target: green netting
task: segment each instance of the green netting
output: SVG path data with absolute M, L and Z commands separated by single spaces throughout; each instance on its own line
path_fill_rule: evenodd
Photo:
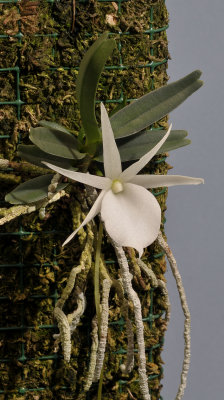
M 4 85 L 0 95 L 0 121 L 1 157 L 16 159 L 16 148 L 19 142 L 27 143 L 29 125 L 34 124 L 37 119 L 49 118 L 68 123 L 70 130 L 79 125 L 79 113 L 75 111 L 76 101 L 74 97 L 75 88 L 74 83 L 80 61 L 86 49 L 100 33 L 111 28 L 110 35 L 117 39 L 117 52 L 106 65 L 98 92 L 98 101 L 110 103 L 112 108 L 127 98 L 127 102 L 167 82 L 166 67 L 168 55 L 166 44 L 167 15 L 164 11 L 164 1 L 148 1 L 118 0 L 114 2 L 102 0 L 96 2 L 80 1 L 76 7 L 77 31 L 70 35 L 64 47 L 65 31 L 70 30 L 71 22 L 63 14 L 60 4 L 64 5 L 63 0 L 40 1 L 42 15 L 33 13 L 41 20 L 42 32 L 17 18 L 21 13 L 21 2 L 17 0 L 0 0 L 0 21 L 4 21 L 0 32 L 1 54 L 0 82 Z M 75 362 L 70 370 L 64 365 L 61 354 L 52 352 L 53 334 L 58 330 L 52 320 L 53 308 L 58 298 L 58 285 L 62 283 L 71 266 L 66 266 L 64 275 L 60 271 L 61 265 L 66 263 L 60 253 L 58 242 L 64 239 L 70 230 L 66 229 L 69 218 L 65 222 L 60 215 L 60 205 L 55 205 L 56 212 L 52 211 L 58 220 L 44 223 L 38 221 L 38 217 L 22 217 L 19 222 L 11 222 L 7 228 L 2 228 L 0 234 L 2 245 L 0 260 L 3 282 L 0 297 L 3 310 L 0 331 L 7 344 L 0 349 L 0 369 L 2 376 L 0 391 L 0 399 L 51 398 L 52 391 L 57 390 L 57 399 L 74 398 L 72 391 L 72 380 L 76 379 L 75 369 L 79 365 L 74 354 Z M 163 343 L 163 329 L 161 328 L 165 309 L 162 303 L 158 301 L 158 294 L 151 288 L 149 294 L 148 305 L 143 312 L 151 337 L 150 347 L 146 345 L 148 361 L 153 367 L 148 381 L 152 382 L 152 399 L 157 400 L 163 397 L 155 397 L 160 388 L 160 382 L 163 372 L 161 365 L 160 354 Z M 111 334 L 112 361 L 121 364 L 126 351 L 119 340 L 114 350 L 112 339 L 123 333 L 125 321 L 121 318 L 114 318 L 110 323 Z M 12 168 L 5 170 L 5 177 L 1 176 L 2 184 L 1 206 L 5 206 L 3 193 L 20 181 L 19 174 Z M 156 247 L 152 247 L 149 256 L 158 274 L 165 273 L 164 256 Z M 147 3 L 147 7 L 139 24 L 131 21 L 128 27 L 123 17 L 128 12 L 133 12 L 136 3 L 141 11 Z M 102 16 L 90 16 L 95 22 L 96 28 L 85 27 L 81 17 L 86 7 L 87 13 L 102 9 Z M 122 395 L 130 379 L 119 379 L 118 375 L 113 378 L 118 398 L 125 399 Z M 151 168 L 155 171 L 167 170 L 166 156 L 155 159 Z M 81 328 L 87 338 L 84 346 L 90 347 L 90 331 L 88 312 Z M 101 18 L 109 13 L 112 17 L 115 13 L 119 25 L 109 26 Z M 165 209 L 166 189 L 153 191 Z M 105 262 L 112 271 L 115 266 L 115 262 L 110 255 Z M 48 379 L 51 384 L 46 385 L 49 369 L 53 370 L 56 379 Z M 164 118 L 155 128 L 162 129 L 167 122 Z M 13 9 L 14 21 L 7 18 L 9 9 Z M 87 395 L 87 399 L 94 399 L 94 388 Z M 138 44 L 143 40 L 149 46 L 144 49 Z M 159 336 L 155 326 L 156 320 L 161 329 Z M 128 86 L 132 88 L 132 96 L 128 95 Z M 36 314 L 34 310 L 42 308 L 43 312 Z M 131 377 L 133 389 L 137 380 Z M 7 56 L 10 45 L 13 53 Z M 76 33 L 79 43 L 73 40 Z M 62 375 L 62 369 L 65 376 L 61 378 L 57 371 Z M 79 340 L 79 336 L 75 335 L 74 341 Z M 75 52 L 71 49 L 75 42 Z M 61 10 L 61 22 L 58 16 Z M 66 21 L 67 27 L 61 24 Z M 12 65 L 7 65 L 9 59 Z M 159 366 L 156 371 L 156 362 Z M 30 49 L 32 53 L 29 59 Z M 66 92 L 66 96 L 60 97 Z

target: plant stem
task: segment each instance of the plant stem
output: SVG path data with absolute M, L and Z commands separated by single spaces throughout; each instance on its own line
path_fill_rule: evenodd
M 103 361 L 103 366 L 101 371 L 100 378 L 98 386 L 97 400 L 102 400 L 102 391 L 103 379 L 104 367 L 104 363 Z
M 100 220 L 98 235 L 96 250 L 95 260 L 94 279 L 94 292 L 96 311 L 99 329 L 100 331 L 100 287 L 99 283 L 100 273 L 100 261 L 101 249 L 103 230 L 103 225 L 101 221 Z

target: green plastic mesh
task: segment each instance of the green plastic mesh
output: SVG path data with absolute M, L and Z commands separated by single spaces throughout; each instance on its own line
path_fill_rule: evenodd
M 74 93 L 78 66 L 85 51 L 98 35 L 107 29 L 117 42 L 117 51 L 107 64 L 100 82 L 97 100 L 110 103 L 111 109 L 126 98 L 128 102 L 147 91 L 166 83 L 167 44 L 165 32 L 168 26 L 164 1 L 148 1 L 118 0 L 114 2 L 103 0 L 92 2 L 80 1 L 76 6 L 75 31 L 71 33 L 72 17 L 72 1 L 68 13 L 63 15 L 64 1 L 40 1 L 39 12 L 34 1 L 30 1 L 0 0 L 0 81 L 2 88 L 0 95 L 0 156 L 17 161 L 16 150 L 18 143 L 27 143 L 29 126 L 44 118 L 54 119 L 75 130 L 80 124 Z M 85 370 L 82 358 L 82 348 L 90 348 L 91 341 L 88 320 L 91 311 L 87 311 L 87 317 L 83 320 L 81 336 L 75 334 L 74 342 L 80 341 L 80 349 L 73 353 L 71 368 L 64 365 L 61 353 L 54 353 L 52 334 L 58 331 L 52 319 L 53 309 L 73 261 L 78 261 L 74 248 L 67 257 L 62 253 L 59 244 L 72 230 L 67 228 L 70 221 L 61 215 L 59 203 L 49 210 L 53 216 L 45 222 L 39 221 L 37 215 L 24 217 L 1 228 L 0 277 L 2 281 L 0 292 L 1 307 L 0 330 L 3 343 L 0 348 L 0 399 L 50 399 L 57 390 L 57 399 L 74 399 L 73 387 L 77 394 L 78 369 Z M 143 309 L 144 321 L 148 323 L 150 341 L 146 343 L 146 350 L 151 369 L 150 378 L 153 400 L 159 400 L 160 381 L 163 373 L 160 356 L 163 340 L 163 317 L 165 308 L 154 289 L 142 291 L 143 298 L 148 298 Z M 121 342 L 113 344 L 116 337 L 124 334 L 124 321 L 116 311 L 110 322 L 109 361 L 119 366 L 126 351 Z M 11 167 L 0 174 L 2 188 L 0 206 L 5 208 L 4 193 L 9 191 L 22 180 L 20 174 Z M 111 383 L 107 393 L 112 389 L 111 399 L 128 399 L 126 387 L 131 378 L 121 379 L 118 374 L 114 377 L 106 376 Z M 154 246 L 148 254 L 157 275 L 165 273 L 164 255 Z M 156 158 L 151 168 L 157 172 L 167 168 L 165 156 Z M 165 209 L 166 189 L 154 193 Z M 110 253 L 105 263 L 112 270 L 117 266 Z M 136 13 L 142 16 L 139 22 L 133 16 L 130 21 L 125 20 L 127 13 Z M 91 27 L 86 26 L 82 16 L 85 10 L 92 23 Z M 97 385 L 93 385 L 93 389 L 87 394 L 86 399 L 94 399 Z M 104 21 L 107 14 L 118 23 L 110 25 Z M 167 124 L 164 118 L 155 128 L 161 129 Z M 41 22 L 35 25 L 31 16 L 36 17 Z M 132 388 L 137 382 L 133 375 Z M 143 37 L 144 49 L 139 44 Z

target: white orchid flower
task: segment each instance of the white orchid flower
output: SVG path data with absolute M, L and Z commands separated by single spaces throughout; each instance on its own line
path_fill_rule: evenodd
M 203 179 L 176 175 L 137 175 L 155 155 L 166 140 L 171 130 L 172 124 L 163 138 L 159 141 L 157 145 L 143 156 L 136 162 L 123 171 L 122 170 L 121 160 L 107 112 L 103 104 L 101 102 L 101 120 L 103 144 L 103 152 L 105 177 L 96 176 L 88 173 L 74 172 L 64 169 L 43 161 L 48 167 L 69 178 L 74 180 L 101 190 L 99 195 L 83 222 L 67 239 L 63 244 L 67 244 L 83 226 L 90 222 L 96 215 L 100 213 L 107 232 L 116 244 L 120 247 L 126 246 L 135 248 L 139 253 L 140 258 L 144 248 L 154 242 L 158 235 L 160 229 L 161 219 L 161 210 L 158 202 L 152 193 L 146 189 L 167 186 L 180 185 L 199 184 L 204 182 Z

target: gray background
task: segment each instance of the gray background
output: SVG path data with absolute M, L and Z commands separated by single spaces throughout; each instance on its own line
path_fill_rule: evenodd
M 190 187 L 175 187 L 169 189 L 166 231 L 169 243 L 176 257 L 187 295 L 192 317 L 192 357 L 187 388 L 183 400 L 223 400 L 224 386 L 224 310 L 223 291 L 224 277 L 223 254 L 224 245 L 223 236 L 223 198 L 224 132 L 223 125 L 224 111 L 223 107 L 224 89 L 223 69 L 224 55 L 224 0 L 167 0 L 166 4 L 170 15 L 170 26 L 168 30 L 169 50 L 172 58 L 169 62 L 170 83 L 197 69 L 201 69 L 203 73 L 204 87 L 194 94 L 169 116 L 174 129 L 186 129 L 192 142 L 190 146 L 171 152 L 168 162 L 174 167 L 171 173 L 205 178 L 205 185 Z M 179 383 L 181 366 L 183 357 L 183 318 L 175 284 L 169 270 L 167 276 L 172 308 L 171 321 L 165 341 L 164 362 L 164 387 L 162 394 L 165 400 L 174 400 Z

